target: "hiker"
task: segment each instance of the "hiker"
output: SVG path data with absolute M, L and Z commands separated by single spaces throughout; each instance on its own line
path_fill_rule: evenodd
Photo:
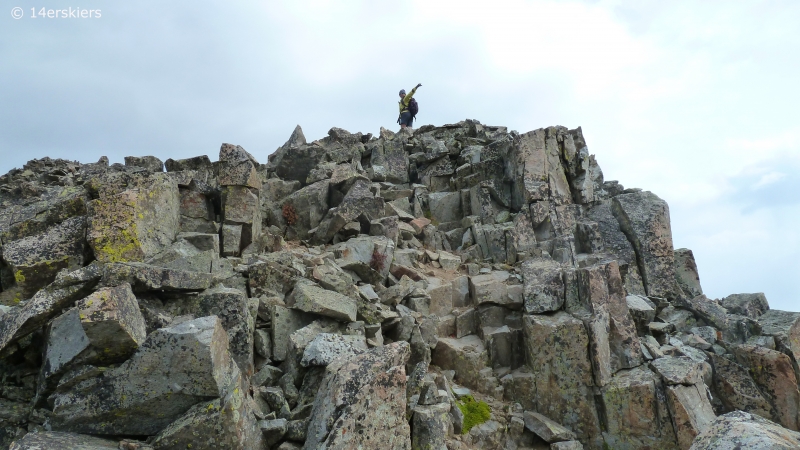
M 399 95 L 401 99 L 399 103 L 400 117 L 399 115 L 398 122 L 402 129 L 407 127 L 411 128 L 413 124 L 413 121 L 418 111 L 417 101 L 412 98 L 418 88 L 422 86 L 421 84 L 417 84 L 407 95 L 405 90 L 400 90 Z

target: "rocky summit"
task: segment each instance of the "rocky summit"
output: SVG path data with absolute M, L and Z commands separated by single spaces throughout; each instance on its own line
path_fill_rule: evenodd
M 573 449 L 800 449 L 800 313 L 771 310 L 763 293 L 741 293 L 715 300 L 704 296 L 692 250 L 673 248 L 668 204 L 655 194 L 606 180 L 580 129 L 552 127 L 521 133 L 468 120 L 456 124 L 366 135 L 333 128 L 325 138 L 308 143 L 298 125 L 287 142 L 260 162 L 240 146 L 222 143 L 216 163 L 205 156 L 163 162 L 155 156 L 125 157 L 125 165 L 36 159 L 0 178 L 0 449 L 194 449 L 415 449 Z

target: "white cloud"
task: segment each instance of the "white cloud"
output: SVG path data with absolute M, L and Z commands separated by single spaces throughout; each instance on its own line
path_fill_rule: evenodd
M 787 177 L 786 173 L 775 172 L 771 172 L 761 176 L 761 177 L 752 187 L 753 190 L 757 190 L 764 187 L 775 183 Z

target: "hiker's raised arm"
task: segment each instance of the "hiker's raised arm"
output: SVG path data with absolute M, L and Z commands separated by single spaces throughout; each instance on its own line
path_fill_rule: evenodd
M 408 105 L 408 104 L 413 96 L 417 88 L 421 86 L 421 84 L 416 85 L 411 91 L 407 93 L 403 100 L 404 105 Z

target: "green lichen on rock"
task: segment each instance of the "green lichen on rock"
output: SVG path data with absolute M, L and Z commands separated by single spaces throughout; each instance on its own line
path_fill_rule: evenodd
M 459 409 L 463 412 L 464 420 L 462 430 L 462 434 L 468 434 L 471 428 L 477 425 L 479 425 L 489 420 L 491 414 L 489 405 L 482 401 L 476 401 L 470 394 L 462 397 L 460 401 L 457 402 Z

